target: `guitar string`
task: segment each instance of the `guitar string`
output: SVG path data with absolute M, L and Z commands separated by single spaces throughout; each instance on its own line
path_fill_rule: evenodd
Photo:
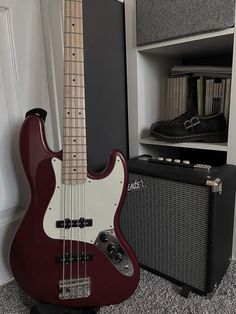
M 73 244 L 72 240 L 73 234 L 73 228 L 72 224 L 73 218 L 73 197 L 72 180 L 69 181 L 71 181 L 69 184 L 70 189 L 71 205 L 71 210 L 70 214 L 71 214 L 70 220 L 71 218 L 70 246 L 70 264 L 69 262 L 70 268 L 70 291 L 72 291 L 72 286 L 73 278 L 72 280 L 73 275 L 72 268 L 73 260 L 72 262 L 73 254 L 72 250 L 73 248 Z M 72 47 L 73 42 L 72 41 L 72 0 L 70 0 L 70 17 L 69 21 L 70 25 L 69 30 L 70 28 L 69 38 L 70 46 Z M 70 138 L 72 141 L 72 126 L 73 128 L 72 121 L 72 96 L 72 88 L 69 89 L 71 98 L 70 99 L 70 117 L 69 121 L 70 127 Z M 70 73 L 72 73 L 72 62 L 70 62 L 69 66 L 70 70 Z M 71 164 L 70 163 L 69 172 L 71 173 L 73 168 Z M 69 149 L 70 150 L 72 150 L 72 146 L 70 144 Z M 72 179 L 72 174 L 69 174 L 70 179 Z
M 65 228 L 62 229 L 63 237 L 63 254 L 62 258 L 63 266 L 63 297 L 65 294 L 65 289 L 64 285 L 65 275 Z M 62 185 L 62 193 L 60 193 L 64 196 L 62 197 L 63 199 L 63 219 L 65 224 L 65 210 L 66 206 L 65 201 L 66 203 L 66 199 L 65 194 L 66 196 L 65 187 L 66 187 L 65 184 L 61 183 Z
M 80 228 L 79 223 L 81 208 L 80 201 L 81 203 L 81 192 L 80 194 L 81 185 L 79 181 L 79 173 L 78 176 L 78 181 L 77 185 L 78 189 L 78 194 L 79 198 L 77 216 L 78 214 L 78 237 L 77 241 L 78 261 L 78 281 L 79 283 L 80 276 L 79 271 L 80 273 L 80 242 L 79 244 L 80 238 Z M 79 164 L 80 156 L 81 155 L 77 156 L 77 162 L 76 160 L 77 169 L 79 169 Z M 76 126 L 79 127 L 79 121 L 77 116 L 76 122 Z M 81 254 L 81 264 L 83 261 L 82 259 L 83 257 Z M 77 108 L 79 107 L 77 102 Z M 78 59 L 79 58 L 76 58 L 76 62 Z M 74 24 L 79 22 L 77 21 Z M 76 70 L 76 74 L 78 74 L 77 72 Z M 82 248 L 81 251 L 82 253 Z M 76 53 L 78 53 L 77 51 Z M 76 4 L 75 5 L 76 7 Z M 77 147 L 78 149 L 78 146 Z
M 63 278 L 62 282 L 63 282 L 62 286 L 63 292 L 62 294 L 64 299 L 65 295 L 65 283 L 64 285 L 65 279 L 65 247 L 66 231 L 65 227 L 66 207 L 66 184 L 62 182 L 61 183 L 63 198 L 63 216 L 64 226 L 62 230 L 63 230 L 63 248 L 62 263 L 63 271 L 62 269 L 63 274 Z M 66 126 L 66 120 L 63 119 L 64 129 Z M 66 1 L 64 4 L 64 12 L 66 9 Z M 64 47 L 65 45 L 65 33 L 64 35 Z M 65 169 L 62 168 L 62 173 L 64 173 Z M 64 144 L 65 142 L 65 137 L 63 140 Z M 65 114 L 65 110 L 63 114 L 64 116 Z M 65 81 L 64 83 L 65 86 Z M 65 168 L 65 163 L 64 166 Z M 65 78 L 63 79 L 65 80 Z M 65 65 L 64 66 L 65 68 Z
M 70 222 L 70 227 L 71 225 L 70 232 L 70 258 L 69 262 L 70 274 L 70 287 L 72 287 L 73 277 L 72 265 L 73 263 L 73 244 L 72 240 L 73 236 L 73 229 L 72 225 L 73 217 L 73 185 L 71 184 L 69 185 L 70 189 Z
M 65 247 L 66 241 L 65 243 L 66 235 L 65 223 L 66 211 L 66 185 L 64 184 L 62 184 L 63 191 L 62 192 L 64 196 L 63 203 L 64 208 L 63 209 L 64 222 L 63 235 L 63 257 L 62 255 L 63 263 L 63 298 L 65 295 L 65 284 L 64 286 L 65 278 Z
M 85 278 L 87 278 L 87 241 L 86 243 L 87 237 L 87 231 L 85 226 L 84 231 L 85 240 L 84 238 L 85 247 Z M 83 201 L 84 214 L 85 220 L 86 218 L 86 211 L 85 213 L 86 205 L 86 201 L 85 194 L 86 196 L 85 190 L 86 184 L 84 184 L 83 187 L 83 191 L 84 199 L 83 197 L 84 203 Z
M 81 170 L 82 168 L 81 174 L 82 172 L 82 177 L 80 181 L 79 187 L 80 193 L 80 212 L 81 218 L 85 218 L 83 207 L 84 201 L 83 187 L 84 185 L 84 176 L 83 170 L 84 170 L 83 166 L 83 162 L 82 160 L 82 165 Z M 82 251 L 83 253 L 82 258 L 84 258 L 84 260 L 82 260 L 82 264 L 86 265 L 86 255 L 84 234 L 85 228 L 84 229 L 82 225 L 81 227 L 82 227 L 80 231 L 81 235 L 81 239 L 83 243 L 82 246 L 83 247 Z M 83 15 L 82 14 L 82 1 L 80 4 L 80 7 L 79 14 Z M 83 293 L 85 296 L 85 285 L 82 285 Z M 82 129 L 83 135 L 82 135 L 83 137 L 81 138 L 84 138 L 84 129 Z M 81 35 L 83 33 L 83 29 L 81 29 L 80 31 Z M 82 276 L 82 277 L 86 277 L 83 271 Z M 82 127 L 81 123 L 81 119 L 79 122 L 80 122 L 80 127 Z M 83 55 L 83 49 L 79 50 L 81 51 Z M 83 104 L 84 104 L 84 98 L 82 103 Z M 82 150 L 80 151 L 83 153 L 84 153 Z M 82 70 L 82 67 L 79 69 Z M 82 106 L 82 111 L 83 109 L 83 105 Z M 82 24 L 80 24 L 81 26 L 82 28 Z M 80 15 L 79 18 L 81 17 Z M 81 23 L 81 20 L 80 21 Z
M 79 237 L 75 240 L 77 240 L 77 254 L 78 258 L 77 263 L 78 263 L 77 268 L 77 278 L 79 282 L 79 275 L 80 265 L 79 267 L 80 261 L 80 247 L 79 249 L 80 228 L 78 227 L 77 237 Z M 77 223 L 79 224 L 79 208 L 78 197 L 80 202 L 79 187 L 79 186 L 77 183 L 76 188 L 76 206 L 78 217 Z M 78 206 L 78 210 L 77 208 Z
M 83 216 L 85 220 L 85 227 L 83 228 L 83 232 L 84 238 L 83 236 L 84 248 L 84 253 L 85 259 L 84 264 L 84 277 L 87 278 L 87 244 L 86 239 L 87 241 L 86 218 L 86 211 L 85 213 L 86 205 L 86 195 L 85 193 L 86 181 L 82 183 L 82 193 L 83 197 L 82 204 Z M 81 1 L 80 6 L 81 10 L 80 14 L 81 22 L 81 29 L 80 33 L 82 34 L 81 44 L 82 46 L 81 52 L 82 50 L 83 60 L 81 70 L 83 74 L 83 109 L 85 109 L 85 92 L 84 75 L 84 38 L 83 19 L 83 1 Z M 87 159 L 87 151 L 85 154 L 86 156 L 86 161 Z M 87 181 L 87 170 L 86 172 L 86 179 Z M 85 168 L 83 168 L 83 171 L 85 171 Z M 85 114 L 85 110 L 84 111 L 84 116 Z M 84 131 L 85 133 L 85 128 Z

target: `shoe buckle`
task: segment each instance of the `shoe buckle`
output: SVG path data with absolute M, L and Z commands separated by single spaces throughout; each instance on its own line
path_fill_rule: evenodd
M 187 120 L 184 122 L 184 126 L 186 130 L 192 128 L 193 126 L 191 120 Z
M 192 126 L 196 126 L 196 125 L 200 124 L 200 122 L 199 118 L 195 116 L 195 118 L 194 116 L 191 120 L 192 124 Z
M 195 116 L 196 117 L 191 118 L 191 120 L 187 120 L 184 122 L 184 126 L 186 130 L 192 128 L 197 125 L 201 123 L 200 122 L 199 118 Z

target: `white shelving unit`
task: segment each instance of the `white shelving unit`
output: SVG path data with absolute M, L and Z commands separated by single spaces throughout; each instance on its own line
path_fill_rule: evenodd
M 147 137 L 139 140 L 140 145 L 141 144 L 147 145 L 166 146 L 171 147 L 188 148 L 206 150 L 223 151 L 227 152 L 227 143 L 203 143 L 199 142 L 193 143 L 195 142 L 177 143 L 170 143 L 156 140 L 154 137 L 150 136 Z
M 154 156 L 159 156 L 172 151 L 174 154 L 187 149 L 195 149 L 198 154 L 214 153 L 217 159 L 218 154 L 223 155 L 227 163 L 236 165 L 236 62 L 236 39 L 234 28 L 176 39 L 138 47 L 136 43 L 136 0 L 125 0 L 126 24 L 127 73 L 128 91 L 129 144 L 130 144 L 130 156 L 133 157 L 144 153 L 148 153 Z M 221 65 L 225 65 L 223 59 L 226 54 L 232 58 L 232 77 L 230 109 L 228 139 L 228 143 L 202 143 L 196 142 L 175 144 L 159 141 L 150 136 L 150 131 L 151 124 L 163 118 L 166 99 L 166 93 L 167 77 L 172 66 L 177 65 L 186 64 L 187 59 L 213 58 L 217 58 L 221 60 Z M 234 241 L 233 256 L 236 260 L 236 241 Z M 234 239 L 236 240 L 236 231 Z

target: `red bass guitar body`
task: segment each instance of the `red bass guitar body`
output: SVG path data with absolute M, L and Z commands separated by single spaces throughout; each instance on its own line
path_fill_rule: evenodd
M 95 192 L 87 197 L 87 203 L 99 196 L 100 192 L 96 195 L 100 181 L 104 183 L 100 188 L 106 187 L 105 195 L 112 194 L 113 187 L 108 179 L 119 163 L 118 175 L 123 171 L 122 179 L 118 178 L 120 189 L 120 199 L 115 201 L 114 208 L 107 209 L 100 206 L 98 201 L 94 201 L 93 206 L 99 208 L 89 208 L 86 218 L 79 214 L 66 222 L 67 216 L 60 219 L 61 209 L 51 205 L 57 197 L 58 183 L 57 172 L 60 167 L 53 166 L 53 161 L 59 165 L 62 158 L 62 152 L 54 152 L 49 149 L 45 138 L 44 121 L 39 115 L 32 114 L 25 119 L 20 134 L 20 151 L 23 164 L 29 183 L 31 191 L 31 200 L 29 206 L 13 240 L 10 253 L 10 263 L 13 274 L 20 287 L 32 298 L 41 302 L 71 307 L 98 307 L 121 302 L 130 296 L 136 288 L 139 280 L 139 267 L 135 256 L 123 237 L 119 227 L 119 216 L 126 193 L 127 185 L 127 172 L 125 160 L 121 152 L 115 151 L 111 154 L 110 161 L 104 172 L 97 174 L 87 173 L 86 193 Z M 86 219 L 88 226 L 75 224 L 72 229 L 72 221 Z M 112 223 L 109 219 L 108 226 L 104 226 L 105 217 L 111 216 L 112 211 Z M 79 229 L 78 235 L 83 235 L 81 240 L 71 232 Z M 92 184 L 96 185 L 94 189 L 89 190 Z M 79 198 L 80 194 L 75 197 Z M 71 238 L 67 235 L 71 234 Z

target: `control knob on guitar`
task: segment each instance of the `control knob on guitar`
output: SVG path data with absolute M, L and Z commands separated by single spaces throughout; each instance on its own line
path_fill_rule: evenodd
M 20 150 L 22 162 L 28 179 L 31 191 L 31 200 L 29 206 L 12 242 L 10 254 L 10 263 L 13 274 L 20 287 L 32 298 L 41 302 L 71 307 L 97 307 L 121 302 L 130 296 L 136 288 L 139 280 L 139 267 L 134 254 L 123 237 L 119 225 L 119 218 L 127 188 L 127 171 L 125 159 L 120 151 L 116 150 L 112 152 L 108 166 L 101 174 L 94 174 L 87 171 L 84 76 L 82 1 L 73 1 L 65 0 L 65 28 L 64 41 L 65 45 L 64 78 L 64 99 L 63 148 L 62 152 L 54 152 L 50 150 L 47 144 L 44 127 L 45 111 L 36 109 L 29 112 L 22 126 L 20 134 Z

